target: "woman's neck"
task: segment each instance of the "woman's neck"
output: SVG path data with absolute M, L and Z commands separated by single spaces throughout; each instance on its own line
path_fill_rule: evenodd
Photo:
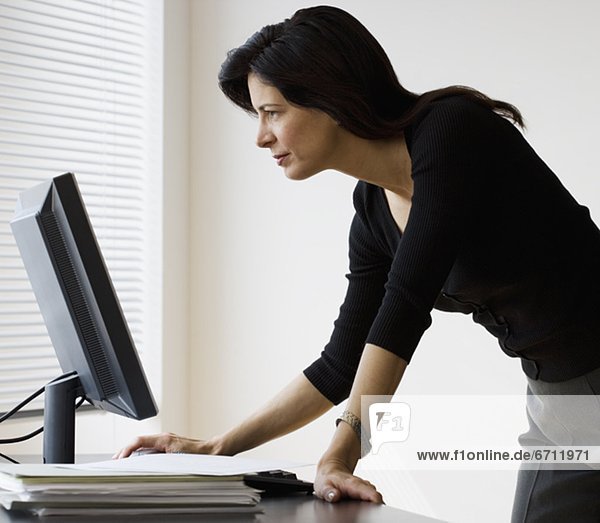
M 381 187 L 396 194 L 405 199 L 411 200 L 413 191 L 413 185 L 411 173 L 411 161 L 404 136 L 396 138 L 383 140 L 367 140 L 348 133 L 334 169 L 353 177 Z

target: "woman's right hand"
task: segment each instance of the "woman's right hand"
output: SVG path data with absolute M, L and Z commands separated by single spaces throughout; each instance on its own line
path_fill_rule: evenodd
M 137 450 L 144 449 L 153 450 L 157 452 L 172 453 L 219 454 L 219 449 L 216 439 L 206 440 L 198 440 L 184 437 L 171 433 L 162 433 L 160 434 L 139 436 L 129 444 L 114 454 L 113 459 L 119 459 L 128 457 Z
M 334 405 L 319 392 L 305 376 L 301 373 L 268 403 L 248 418 L 228 431 L 208 440 L 198 440 L 179 436 L 172 433 L 165 433 L 138 437 L 129 444 L 114 454 L 113 459 L 129 457 L 136 450 L 145 449 L 168 453 L 189 453 L 223 455 L 231 456 L 243 452 L 300 428 L 329 410 Z

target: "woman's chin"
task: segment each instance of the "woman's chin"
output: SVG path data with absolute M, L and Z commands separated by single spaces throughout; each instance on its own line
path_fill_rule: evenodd
M 291 169 L 284 169 L 284 173 L 287 178 L 294 181 L 301 181 L 310 178 L 317 173 L 311 172 L 301 171 L 290 168 Z

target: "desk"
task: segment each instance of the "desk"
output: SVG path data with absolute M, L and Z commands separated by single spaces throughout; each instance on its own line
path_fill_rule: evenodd
M 391 507 L 364 502 L 348 500 L 333 504 L 325 502 L 312 495 L 296 494 L 283 497 L 264 497 L 258 505 L 265 512 L 261 514 L 237 515 L 194 515 L 166 516 L 162 515 L 152 516 L 102 517 L 86 518 L 85 516 L 64 518 L 56 517 L 37 517 L 26 514 L 9 512 L 0 507 L 0 523 L 62 523 L 66 520 L 70 523 L 137 523 L 163 523 L 167 520 L 176 523 L 206 522 L 229 523 L 398 523 L 442 523 L 442 521 Z M 86 455 L 77 457 L 77 462 L 90 462 L 107 459 L 108 455 Z M 39 463 L 39 456 L 15 456 L 21 463 Z
M 352 501 L 344 501 L 334 504 L 330 504 L 310 495 L 291 495 L 293 496 L 265 498 L 258 505 L 264 510 L 264 514 L 248 515 L 195 515 L 167 516 L 115 517 L 103 518 L 70 517 L 66 520 L 72 523 L 133 523 L 137 521 L 145 523 L 162 523 L 166 521 L 187 523 L 194 522 L 241 523 L 386 523 L 441 523 L 438 520 L 382 505 L 376 505 L 368 502 Z M 63 518 L 49 517 L 43 518 L 16 513 L 10 513 L 0 508 L 0 523 L 63 523 Z

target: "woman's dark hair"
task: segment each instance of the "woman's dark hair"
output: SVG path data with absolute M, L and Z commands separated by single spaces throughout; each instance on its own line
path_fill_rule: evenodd
M 245 44 L 229 52 L 219 74 L 219 87 L 229 99 L 251 114 L 257 114 L 251 103 L 247 82 L 248 75 L 253 72 L 264 82 L 277 88 L 290 103 L 323 111 L 349 131 L 362 138 L 379 139 L 399 136 L 423 108 L 436 99 L 454 95 L 462 95 L 471 99 L 523 127 L 523 119 L 518 109 L 510 104 L 492 99 L 472 88 L 461 86 L 452 86 L 418 95 L 407 90 L 401 85 L 384 50 L 370 32 L 353 16 L 338 8 L 325 6 L 300 9 L 289 19 L 277 24 L 266 26 L 248 39 Z

